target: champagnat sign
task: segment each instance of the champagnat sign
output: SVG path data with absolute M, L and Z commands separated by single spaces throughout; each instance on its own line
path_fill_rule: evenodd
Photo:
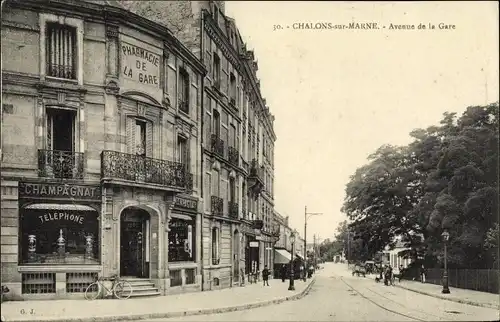
M 144 90 L 159 89 L 160 85 L 161 56 L 145 48 L 138 44 L 131 44 L 126 42 L 122 42 L 120 50 L 121 56 L 121 76 L 124 80 L 128 80 L 140 84 Z

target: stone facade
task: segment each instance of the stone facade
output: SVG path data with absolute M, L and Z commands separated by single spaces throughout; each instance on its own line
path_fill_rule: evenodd
M 273 261 L 273 246 L 278 238 L 278 226 L 273 224 L 274 194 L 274 145 L 276 138 L 273 128 L 274 118 L 260 92 L 260 83 L 256 74 L 258 67 L 253 51 L 247 50 L 234 20 L 225 15 L 224 1 L 192 1 L 148 2 L 134 1 L 119 2 L 129 10 L 170 27 L 178 38 L 200 58 L 208 71 L 204 80 L 203 115 L 203 199 L 204 203 L 203 238 L 203 280 L 204 290 L 241 283 L 259 274 L 266 264 L 272 271 Z
M 2 281 L 11 291 L 8 296 L 13 299 L 82 297 L 82 291 L 95 277 L 114 275 L 149 278 L 163 294 L 200 290 L 202 267 L 202 167 L 201 140 L 202 83 L 206 71 L 198 58 L 163 26 L 136 15 L 118 6 L 96 1 L 59 1 L 43 2 L 26 0 L 21 3 L 12 3 L 3 8 L 2 27 L 2 106 L 1 263 Z M 78 211 L 86 212 L 84 236 L 66 220 L 80 216 Z M 89 187 L 100 193 L 97 197 L 82 192 Z M 54 235 L 54 241 L 44 241 L 43 232 Z M 36 226 L 39 217 L 43 225 Z M 50 226 L 43 218 L 52 220 Z

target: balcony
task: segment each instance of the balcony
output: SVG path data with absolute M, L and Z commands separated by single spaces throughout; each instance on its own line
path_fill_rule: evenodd
M 280 237 L 280 227 L 281 226 L 277 225 L 273 227 L 271 231 L 271 235 L 275 237 Z
M 229 213 L 229 217 L 234 219 L 238 219 L 238 213 L 239 207 L 238 203 L 233 202 L 229 202 L 228 205 Z
M 38 172 L 40 177 L 56 178 L 61 179 L 83 179 L 84 173 L 84 153 L 68 151 L 50 150 L 38 150 Z
M 223 216 L 223 199 L 219 197 L 215 196 L 211 196 L 211 211 L 212 215 L 221 216 Z
M 255 195 L 259 195 L 263 189 L 264 187 L 264 180 L 263 182 L 264 175 L 264 171 L 263 167 L 259 167 L 256 159 L 253 159 L 251 163 L 248 179 L 249 186 L 254 193 Z
M 122 180 L 143 183 L 156 184 L 175 189 L 186 190 L 193 186 L 192 174 L 187 173 L 185 165 L 181 163 L 171 161 L 155 159 L 137 155 L 124 153 L 113 151 L 103 151 L 101 155 L 101 173 L 102 179 L 109 180 Z
M 239 152 L 236 148 L 232 147 L 229 147 L 228 150 L 228 158 L 230 163 L 236 167 L 240 166 L 239 165 Z
M 224 141 L 221 139 L 216 134 L 212 134 L 211 137 L 211 152 L 216 154 L 223 158 L 224 158 Z

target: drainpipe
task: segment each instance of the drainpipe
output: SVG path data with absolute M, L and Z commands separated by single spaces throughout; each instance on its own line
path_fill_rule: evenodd
M 204 134 L 204 117 L 205 113 L 204 108 L 204 80 L 205 76 L 201 80 L 201 117 L 200 121 L 201 127 L 201 131 L 200 154 L 201 158 L 200 189 L 199 189 L 202 199 L 204 195 L 204 180 L 203 182 L 204 174 Z M 204 291 L 204 254 L 203 235 L 204 213 L 205 208 L 203 203 L 201 214 L 200 240 L 199 243 L 201 246 L 200 262 L 201 272 L 201 290 Z M 201 10 L 200 29 L 200 60 L 205 67 L 204 54 L 204 12 L 205 11 Z

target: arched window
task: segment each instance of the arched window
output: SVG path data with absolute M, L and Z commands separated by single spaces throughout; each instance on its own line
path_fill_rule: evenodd
M 220 238 L 220 233 L 219 228 L 216 227 L 212 228 L 212 264 L 217 266 L 220 262 L 220 242 L 219 244 Z

